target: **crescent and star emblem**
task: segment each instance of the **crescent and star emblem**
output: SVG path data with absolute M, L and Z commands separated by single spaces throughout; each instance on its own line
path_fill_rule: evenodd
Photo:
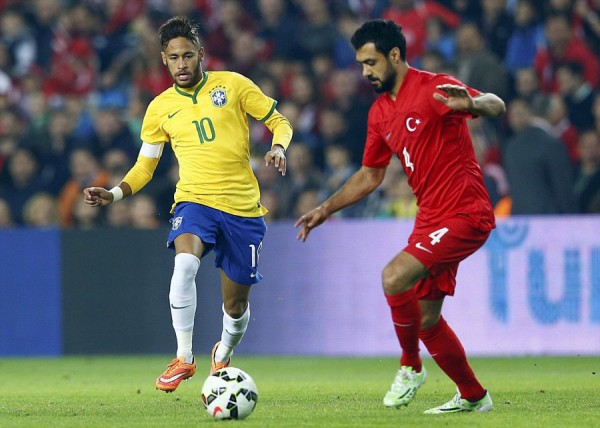
M 421 123 L 420 119 L 416 119 L 412 117 L 408 117 L 405 123 L 408 130 L 408 131 L 413 132 L 415 131 L 417 126 Z M 411 126 L 411 122 L 413 122 L 414 120 L 414 125 Z

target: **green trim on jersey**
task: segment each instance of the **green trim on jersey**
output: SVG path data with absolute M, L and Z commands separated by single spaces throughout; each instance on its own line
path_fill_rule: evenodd
M 188 97 L 192 99 L 193 104 L 197 104 L 197 96 L 202 87 L 205 85 L 208 79 L 208 73 L 206 72 L 202 72 L 203 77 L 193 94 L 190 94 L 184 91 L 175 84 L 173 86 L 176 91 L 181 95 Z
M 277 105 L 277 101 L 274 101 L 274 102 L 269 112 L 263 118 L 258 121 L 263 122 L 264 122 L 272 115 L 275 110 Z

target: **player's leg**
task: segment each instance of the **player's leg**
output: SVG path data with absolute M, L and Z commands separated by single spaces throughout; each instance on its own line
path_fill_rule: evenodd
M 236 216 L 226 213 L 221 213 L 222 222 L 220 226 L 224 233 L 220 234 L 215 246 L 216 265 L 222 269 L 221 278 L 223 302 L 223 326 L 220 341 L 214 345 L 211 356 L 211 373 L 230 364 L 230 359 L 235 347 L 240 343 L 247 328 L 250 317 L 249 297 L 251 286 L 261 280 L 262 276 L 258 271 L 258 263 L 266 228 L 265 218 L 247 218 Z
M 184 356 L 188 364 L 193 359 L 192 348 L 192 338 L 197 301 L 197 293 L 195 280 L 200 264 L 200 259 L 204 251 L 204 245 L 199 237 L 193 234 L 186 233 L 179 236 L 175 239 L 175 247 L 176 253 L 174 270 L 171 282 L 169 298 L 173 325 L 177 339 L 177 356 Z
M 221 275 L 221 283 L 223 299 L 223 321 L 221 339 L 213 348 L 211 358 L 211 374 L 222 368 L 229 366 L 232 354 L 235 348 L 241 341 L 246 331 L 250 317 L 249 293 L 251 289 L 251 285 L 241 285 L 232 280 L 222 270 Z
M 433 275 L 422 282 L 420 292 L 420 305 L 422 317 L 421 322 L 420 338 L 437 364 L 456 385 L 459 392 L 455 398 L 444 405 L 428 411 L 430 413 L 444 413 L 469 410 L 486 411 L 491 409 L 491 400 L 487 392 L 478 381 L 468 362 L 465 351 L 459 339 L 442 316 L 442 308 L 445 296 L 454 294 L 457 270 L 460 261 L 478 249 L 485 241 L 489 233 L 483 232 L 473 228 L 464 218 L 460 217 L 448 222 L 448 229 L 435 245 L 438 260 L 443 262 L 432 265 L 430 269 Z M 472 405 L 461 405 L 461 400 Z M 431 236 L 439 237 L 433 232 Z
M 441 314 L 443 298 L 435 300 L 421 300 L 422 325 L 420 337 L 433 359 L 449 378 L 453 380 L 457 386 L 458 394 L 449 402 L 441 406 L 426 411 L 426 413 L 447 413 L 463 411 L 489 411 L 493 407 L 489 394 L 480 384 L 468 362 L 465 351 L 460 341 Z
M 383 271 L 382 278 L 384 293 L 391 310 L 391 314 L 396 334 L 402 350 L 399 369 L 392 384 L 383 401 L 384 405 L 388 407 L 398 407 L 409 404 L 414 397 L 419 387 L 425 382 L 426 372 L 422 366 L 419 350 L 419 334 L 421 318 L 419 302 L 414 285 L 427 276 L 428 272 L 424 265 L 412 255 L 403 251 L 391 260 Z
M 174 244 L 176 253 L 170 287 L 169 298 L 172 321 L 177 341 L 177 350 L 176 357 L 161 376 L 157 380 L 156 385 L 157 389 L 170 392 L 176 389 L 181 381 L 190 378 L 195 373 L 196 367 L 192 351 L 192 342 L 194 323 L 197 301 L 195 278 L 200 265 L 200 258 L 204 250 L 204 244 L 198 236 L 190 233 L 184 233 L 175 237 Z

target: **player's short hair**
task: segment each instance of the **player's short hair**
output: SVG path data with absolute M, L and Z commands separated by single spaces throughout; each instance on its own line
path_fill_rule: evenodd
M 187 18 L 186 16 L 175 16 L 166 21 L 163 25 L 161 25 L 158 31 L 158 37 L 164 51 L 170 41 L 175 38 L 182 37 L 186 38 L 192 42 L 197 48 L 201 48 L 201 41 L 199 33 L 198 26 Z
M 387 56 L 391 50 L 397 47 L 400 51 L 401 58 L 404 62 L 406 59 L 406 40 L 402 31 L 402 27 L 391 20 L 376 19 L 367 21 L 359 28 L 355 32 L 351 38 L 351 43 L 356 51 L 366 44 L 371 42 L 374 43 L 376 50 Z

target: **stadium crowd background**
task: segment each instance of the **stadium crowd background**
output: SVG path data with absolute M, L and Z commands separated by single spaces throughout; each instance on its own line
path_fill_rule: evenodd
M 288 152 L 288 174 L 283 178 L 263 164 L 262 157 L 270 145 L 270 135 L 263 124 L 251 120 L 252 161 L 261 187 L 263 204 L 270 210 L 267 221 L 296 218 L 336 190 L 360 166 L 368 109 L 375 96 L 356 63 L 349 38 L 362 21 L 372 18 L 392 19 L 401 24 L 407 37 L 409 64 L 433 72 L 448 72 L 474 88 L 495 93 L 506 101 L 509 113 L 499 120 L 469 120 L 474 144 L 497 215 L 536 214 L 600 213 L 600 0 L 456 0 L 436 1 L 388 0 L 95 0 L 0 0 L 0 229 L 18 226 L 75 228 L 112 227 L 156 228 L 167 224 L 178 169 L 171 151 L 166 149 L 152 182 L 137 196 L 99 211 L 84 204 L 80 189 L 92 185 L 113 187 L 134 163 L 140 144 L 139 135 L 142 117 L 150 100 L 173 83 L 160 59 L 156 28 L 170 16 L 184 14 L 200 23 L 206 54 L 204 70 L 232 70 L 252 78 L 267 94 L 279 101 L 277 109 L 291 120 L 296 134 Z M 343 217 L 382 218 L 414 218 L 417 207 L 398 160 L 394 160 L 380 189 L 364 201 L 337 214 Z

